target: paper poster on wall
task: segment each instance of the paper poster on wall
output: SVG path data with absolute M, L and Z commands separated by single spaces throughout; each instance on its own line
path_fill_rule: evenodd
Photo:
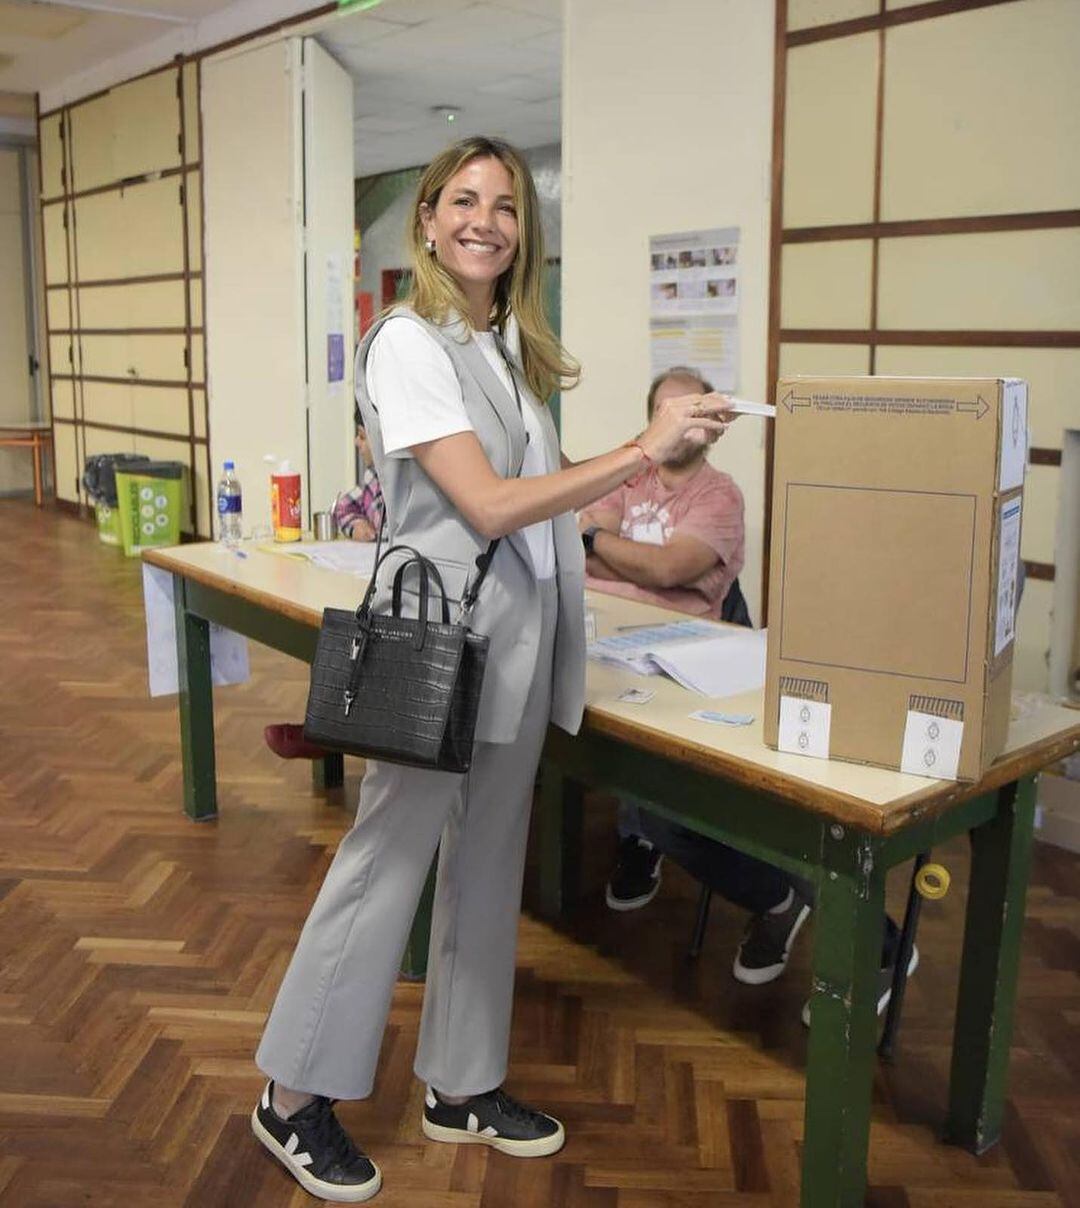
M 326 260 L 326 319 L 327 341 L 327 383 L 344 383 L 345 344 L 344 333 L 345 313 L 344 278 L 342 258 L 332 252 Z
M 999 535 L 998 580 L 995 629 L 994 658 L 1015 638 L 1018 575 L 1020 554 L 1021 516 L 1021 498 L 1015 498 L 1002 505 Z
M 730 391 L 737 387 L 738 367 L 739 229 L 733 227 L 668 234 L 650 237 L 650 357 L 653 376 L 675 365 L 687 365 L 700 371 L 716 389 Z

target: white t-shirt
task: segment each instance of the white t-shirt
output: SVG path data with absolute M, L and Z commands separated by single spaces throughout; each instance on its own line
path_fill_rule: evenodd
M 367 390 L 379 415 L 384 451 L 388 457 L 411 457 L 411 446 L 473 429 L 449 355 L 423 328 L 408 318 L 390 318 L 382 327 L 369 349 L 366 372 Z M 535 398 L 527 388 L 520 387 L 524 423 L 528 437 L 521 473 L 523 477 L 543 475 L 556 469 L 548 464 Z M 551 578 L 556 573 L 552 522 L 542 521 L 522 529 L 537 579 Z M 501 382 L 513 397 L 513 383 L 497 347 L 494 332 L 474 332 L 472 337 Z

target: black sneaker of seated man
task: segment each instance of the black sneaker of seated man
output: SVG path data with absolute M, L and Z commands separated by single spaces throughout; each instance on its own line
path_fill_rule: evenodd
M 426 1094 L 422 1125 L 423 1132 L 430 1139 L 444 1142 L 485 1144 L 504 1153 L 520 1157 L 538 1157 L 551 1155 L 561 1149 L 565 1141 L 565 1131 L 558 1120 L 517 1101 L 500 1088 L 467 1098 L 461 1103 L 447 1102 L 428 1086 Z
M 357 1203 L 369 1200 L 381 1189 L 381 1174 L 377 1166 L 359 1150 L 337 1120 L 332 1109 L 333 1101 L 321 1095 L 287 1117 L 280 1116 L 272 1105 L 273 1081 L 267 1084 L 251 1119 L 253 1133 L 269 1151 L 310 1194 L 327 1201 L 342 1203 Z
M 892 996 L 892 985 L 897 955 L 894 951 L 887 959 L 887 963 L 881 965 L 878 972 L 876 1010 L 878 1016 L 884 1015 Z M 918 967 L 920 958 L 917 945 L 913 945 L 907 968 L 907 977 L 911 977 Z M 807 999 L 804 1003 L 801 1014 L 801 1021 L 806 1028 L 811 1026 L 811 999 Z
M 781 975 L 786 967 L 793 943 L 803 925 L 811 913 L 810 903 L 798 893 L 794 887 L 790 887 L 786 898 L 773 909 L 750 919 L 738 948 L 733 965 L 733 977 L 742 983 L 752 985 L 766 985 Z
M 622 912 L 638 909 L 646 905 L 656 896 L 661 884 L 660 868 L 663 857 L 649 842 L 635 835 L 627 835 L 620 840 L 616 866 L 606 887 L 606 903 L 610 909 Z

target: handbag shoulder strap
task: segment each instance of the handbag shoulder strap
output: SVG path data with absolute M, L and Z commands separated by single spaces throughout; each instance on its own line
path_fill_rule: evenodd
M 487 574 L 501 538 L 494 538 L 475 560 L 477 575 L 462 596 L 459 616 L 463 617 L 469 613 L 475 604 L 482 583 Z M 500 334 L 495 332 L 496 344 L 502 358 L 512 385 L 514 397 L 519 413 L 524 418 L 523 408 L 516 377 L 503 340 Z M 524 454 L 514 477 L 519 478 L 523 470 Z

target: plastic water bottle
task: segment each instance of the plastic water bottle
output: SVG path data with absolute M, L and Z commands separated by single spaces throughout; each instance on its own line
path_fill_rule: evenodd
M 220 529 L 219 538 L 222 543 L 229 548 L 236 548 L 242 537 L 242 493 L 240 483 L 235 473 L 234 461 L 228 460 L 224 462 L 224 472 L 217 488 L 217 505 Z

